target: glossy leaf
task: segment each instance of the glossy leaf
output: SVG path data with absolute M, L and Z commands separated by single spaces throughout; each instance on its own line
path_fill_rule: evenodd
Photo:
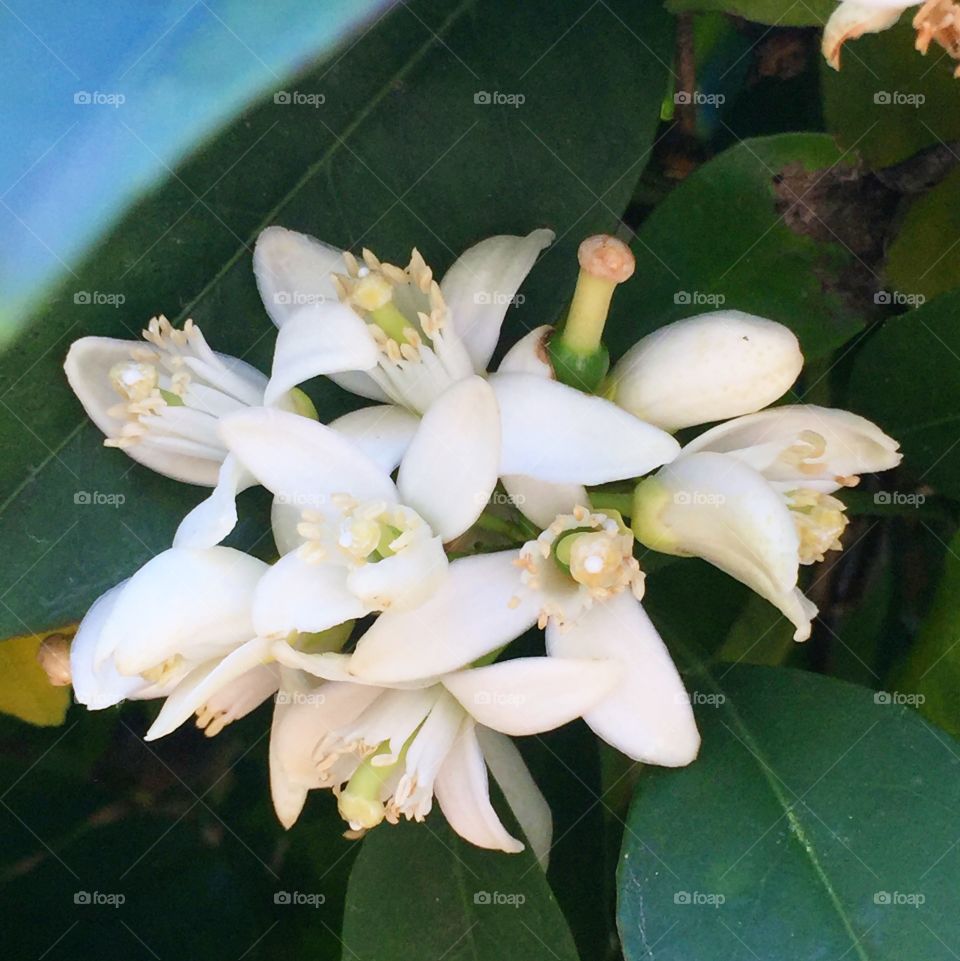
M 836 0 L 811 0 L 801 3 L 785 4 L 780 0 L 667 0 L 668 9 L 677 13 L 689 11 L 697 12 L 710 11 L 717 11 L 760 23 L 779 26 L 819 26 L 826 22 L 836 5 Z
M 631 811 L 619 873 L 619 923 L 626 961 L 655 957 L 664 961 L 850 957 L 864 961 L 901 961 L 905 958 L 949 961 L 960 938 L 960 923 L 953 905 L 960 874 L 954 813 L 960 803 L 959 745 L 904 706 L 885 702 L 872 691 L 801 671 L 744 666 L 702 681 L 715 700 L 700 706 L 698 718 L 704 738 L 700 759 L 685 770 L 651 772 L 642 779 Z
M 512 855 L 478 849 L 460 840 L 440 819 L 433 817 L 422 825 L 403 821 L 398 826 L 382 825 L 365 839 L 349 881 L 342 939 L 348 955 L 380 961 L 405 961 L 412 956 L 459 961 L 570 961 L 578 958 L 571 935 L 543 874 L 528 851 Z
M 960 447 L 956 443 L 960 412 L 960 329 L 955 321 L 960 307 L 960 294 L 955 292 L 938 298 L 909 313 L 889 318 L 856 356 L 847 399 L 850 408 L 882 425 L 883 429 L 901 443 L 904 454 L 904 471 L 912 478 L 951 496 L 960 496 Z

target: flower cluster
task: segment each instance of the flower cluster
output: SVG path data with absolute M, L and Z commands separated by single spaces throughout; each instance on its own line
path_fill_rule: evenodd
M 809 636 L 815 608 L 798 587 L 799 569 L 840 548 L 846 519 L 836 491 L 900 462 L 896 444 L 873 424 L 851 413 L 806 405 L 771 406 L 793 386 L 804 362 L 795 335 L 776 322 L 734 311 L 719 311 L 672 323 L 641 339 L 611 370 L 601 337 L 614 289 L 634 271 L 629 247 L 612 237 L 591 237 L 581 245 L 577 288 L 562 326 L 534 328 L 489 371 L 507 309 L 552 233 L 492 237 L 467 250 L 439 283 L 416 249 L 403 268 L 365 251 L 359 258 L 292 231 L 272 226 L 258 238 L 253 265 L 263 302 L 278 331 L 270 378 L 237 359 L 214 352 L 191 320 L 179 331 L 164 318 L 151 320 L 141 344 L 91 337 L 75 342 L 65 363 L 69 382 L 109 445 L 168 477 L 214 488 L 184 519 L 171 546 L 95 602 L 71 643 L 70 672 L 77 701 L 97 710 L 130 698 L 164 698 L 147 739 L 168 735 L 191 717 L 211 736 L 274 696 L 270 752 L 271 791 L 278 818 L 288 828 L 298 819 L 310 790 L 330 788 L 353 835 L 402 817 L 422 821 L 436 801 L 455 830 L 479 847 L 520 851 L 490 802 L 489 770 L 538 858 L 545 863 L 551 840 L 551 813 L 511 738 L 545 732 L 580 717 L 604 740 L 637 762 L 680 767 L 694 761 L 701 742 L 684 686 L 665 645 L 643 608 L 644 578 L 638 547 L 705 559 L 758 592 L 794 622 L 798 641 Z M 221 543 L 237 523 L 237 492 L 258 483 L 272 493 L 276 561 L 269 564 Z M 299 385 L 322 374 L 371 403 L 324 425 Z M 517 656 L 510 643 L 535 628 L 544 632 L 543 653 Z M 673 432 L 716 422 L 681 446 Z

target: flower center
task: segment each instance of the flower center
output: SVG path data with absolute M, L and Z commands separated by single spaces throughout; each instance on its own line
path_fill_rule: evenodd
M 448 325 L 449 311 L 432 271 L 415 248 L 406 268 L 380 261 L 370 250 L 363 249 L 361 263 L 349 252 L 344 253 L 347 274 L 333 274 L 333 280 L 340 299 L 366 321 L 381 353 L 379 366 L 368 373 L 392 400 L 421 414 L 437 396 L 453 383 L 473 372 L 469 357 L 459 339 Z
M 805 565 L 823 561 L 828 550 L 842 551 L 841 537 L 849 521 L 844 512 L 846 508 L 842 501 L 828 494 L 808 489 L 798 489 L 787 494 L 788 503 L 800 540 L 800 562 Z
M 218 417 L 246 407 L 260 405 L 263 400 L 263 385 L 252 375 L 229 367 L 210 348 L 192 320 L 187 320 L 182 330 L 175 329 L 164 316 L 151 319 L 143 336 L 148 345 L 135 345 L 130 349 L 131 360 L 113 365 L 108 374 L 110 385 L 121 401 L 106 413 L 123 422 L 118 432 L 103 441 L 107 447 L 127 448 L 134 444 L 142 444 L 221 462 L 226 452 L 217 430 Z
M 516 562 L 521 571 L 521 580 L 527 588 L 539 593 L 541 604 L 539 623 L 542 628 L 552 619 L 561 627 L 573 621 L 585 610 L 628 588 L 639 600 L 643 596 L 644 576 L 633 554 L 633 535 L 616 512 L 592 512 L 578 505 L 572 514 L 559 516 L 537 539 L 524 545 Z
M 329 515 L 321 511 L 304 510 L 297 531 L 307 541 L 299 550 L 307 561 L 327 562 L 334 558 L 353 566 L 374 563 L 402 552 L 413 544 L 432 538 L 432 530 L 416 511 L 401 505 L 389 505 L 383 501 L 358 502 L 347 494 L 336 494 L 331 498 L 340 515 L 332 521 Z
M 174 674 L 179 673 L 184 664 L 184 658 L 179 654 L 175 654 L 151 668 L 142 672 L 141 676 L 146 680 L 154 684 L 161 684 L 165 683 L 172 678 Z

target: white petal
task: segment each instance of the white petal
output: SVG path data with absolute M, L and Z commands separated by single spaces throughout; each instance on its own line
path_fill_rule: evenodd
M 797 582 L 799 563 L 799 538 L 787 503 L 759 473 L 728 455 L 707 452 L 685 455 L 662 469 L 640 489 L 656 493 L 646 500 L 640 495 L 644 510 L 631 519 L 638 537 L 647 547 L 672 553 L 702 557 L 765 596 L 793 590 Z
M 71 681 L 76 701 L 91 710 L 97 710 L 112 706 L 133 695 L 148 685 L 139 675 L 127 676 L 119 674 L 111 658 L 97 665 L 93 661 L 100 633 L 128 581 L 123 581 L 103 594 L 95 601 L 81 621 L 76 634 L 70 646 L 70 659 Z
M 344 415 L 330 422 L 329 426 L 349 440 L 387 473 L 391 473 L 397 468 L 419 425 L 420 419 L 402 407 L 391 403 L 363 408 Z
M 491 237 L 466 250 L 444 276 L 440 289 L 450 310 L 453 326 L 465 345 L 478 373 L 485 371 L 496 346 L 505 314 L 518 289 L 535 262 L 540 252 L 552 242 L 555 236 L 552 230 L 538 229 L 525 237 L 506 235 Z
M 501 473 L 530 475 L 553 483 L 593 485 L 642 475 L 672 459 L 681 449 L 675 440 L 664 432 L 643 422 L 602 398 L 588 395 L 558 382 L 530 375 L 497 373 L 490 380 L 500 406 L 502 427 Z
M 298 819 L 309 789 L 330 785 L 319 772 L 315 757 L 315 749 L 335 725 L 353 722 L 381 693 L 380 689 L 354 684 L 326 683 L 310 690 L 288 690 L 285 686 L 278 695 L 271 730 L 269 759 L 271 795 L 278 818 L 286 829 Z
M 347 588 L 348 569 L 340 564 L 307 562 L 296 552 L 290 552 L 275 563 L 262 578 L 253 596 L 253 625 L 255 634 L 265 637 L 285 636 L 292 631 L 317 633 L 369 613 L 369 608 Z
M 118 436 L 125 422 L 108 414 L 108 410 L 120 403 L 122 399 L 112 390 L 108 373 L 114 365 L 129 361 L 131 349 L 141 345 L 137 342 L 98 337 L 84 337 L 71 344 L 64 366 L 67 379 L 87 414 L 105 436 Z M 212 487 L 216 484 L 222 456 L 197 456 L 141 442 L 125 447 L 123 451 L 135 461 L 165 476 L 187 483 Z
M 533 657 L 519 658 L 450 674 L 444 677 L 442 683 L 479 723 L 505 734 L 516 736 L 543 733 L 582 716 L 601 701 L 616 685 L 622 675 L 622 669 L 616 660 L 594 660 L 588 651 L 584 656 L 565 658 Z
M 392 402 L 389 396 L 374 380 L 370 375 L 363 371 L 344 371 L 346 372 L 330 374 L 330 379 L 343 389 L 357 395 L 383 404 Z
M 287 318 L 277 335 L 271 377 L 265 393 L 264 404 L 271 405 L 292 388 L 316 376 L 351 370 L 367 370 L 377 365 L 379 350 L 364 321 L 350 308 L 338 302 L 301 308 Z
M 418 729 L 433 707 L 441 693 L 439 688 L 432 686 L 427 688 L 386 690 L 361 714 L 348 724 L 337 724 L 335 732 L 346 744 L 358 743 L 369 747 L 378 746 L 387 741 L 388 752 L 392 757 L 381 756 L 381 763 L 390 763 L 398 758 L 404 745 L 410 736 Z
M 726 453 L 739 458 L 762 472 L 767 479 L 785 487 L 811 487 L 828 492 L 838 489 L 843 479 L 864 473 L 878 472 L 896 467 L 902 459 L 897 443 L 872 422 L 848 411 L 809 405 L 790 405 L 759 412 L 718 425 L 698 437 L 684 448 L 683 454 L 707 451 Z M 802 468 L 778 460 L 782 452 L 798 441 L 805 432 L 817 433 L 826 444 L 823 456 L 811 458 Z
M 219 544 L 235 527 L 238 519 L 236 501 L 237 494 L 256 483 L 253 475 L 242 466 L 233 454 L 228 454 L 220 468 L 217 484 L 212 493 L 185 516 L 178 527 L 173 542 L 173 547 L 204 548 Z
M 553 333 L 554 328 L 548 324 L 534 329 L 514 345 L 505 355 L 498 368 L 499 373 L 521 373 L 539 376 L 545 379 L 555 379 L 554 371 L 548 355 L 546 343 L 548 336 Z
M 508 833 L 500 821 L 490 802 L 486 767 L 476 734 L 473 720 L 465 717 L 460 731 L 441 768 L 435 784 L 436 798 L 450 826 L 463 838 L 479 847 L 515 853 L 523 851 L 524 845 Z
M 339 303 L 339 299 L 330 278 L 331 273 L 344 270 L 342 252 L 311 237 L 279 226 L 271 226 L 262 231 L 257 240 L 254 252 L 253 263 L 258 288 L 267 313 L 279 328 L 302 307 L 309 305 Z
M 587 492 L 582 485 L 552 483 L 525 475 L 503 475 L 501 480 L 511 503 L 527 517 L 542 529 L 546 529 L 560 514 L 571 513 L 574 507 L 589 504 Z
M 428 409 L 401 463 L 397 482 L 402 501 L 419 512 L 444 542 L 449 542 L 471 527 L 487 505 L 497 481 L 500 458 L 500 421 L 496 398 L 489 384 L 480 377 L 473 376 L 454 384 Z
M 273 536 L 279 555 L 283 556 L 303 544 L 306 539 L 298 532 L 298 527 L 302 519 L 301 509 L 294 504 L 286 502 L 275 497 L 271 507 L 271 523 Z
M 154 557 L 130 578 L 103 628 L 97 650 L 98 660 L 113 653 L 118 669 L 125 674 L 140 673 L 180 654 L 188 661 L 199 662 L 223 655 L 254 636 L 251 614 L 251 599 L 255 586 L 268 567 L 262 561 L 231 548 L 213 547 L 204 550 L 172 548 Z
M 261 664 L 221 687 L 197 709 L 197 727 L 203 729 L 206 736 L 213 737 L 231 723 L 247 715 L 275 693 L 279 685 L 279 670 L 277 664 Z
M 900 0 L 845 0 L 836 7 L 824 28 L 822 44 L 822 52 L 829 65 L 838 70 L 840 66 L 840 54 L 843 43 L 848 40 L 855 39 L 866 33 L 877 33 L 889 28 L 895 24 L 904 10 L 914 4 L 904 3 Z
M 478 725 L 476 732 L 487 766 L 501 790 L 542 869 L 546 872 L 548 868 L 553 829 L 552 814 L 545 798 L 532 777 L 519 751 L 509 737 Z
M 218 692 L 245 674 L 263 664 L 269 653 L 270 642 L 257 638 L 247 642 L 221 659 L 216 659 L 196 669 L 186 676 L 167 698 L 159 714 L 145 736 L 145 740 L 150 741 L 165 736 L 177 728 Z
M 667 766 L 680 766 L 690 763 L 698 754 L 700 739 L 687 693 L 666 647 L 638 601 L 628 592 L 622 592 L 604 602 L 596 604 L 565 630 L 549 624 L 546 632 L 548 653 L 563 658 L 615 658 L 620 665 L 619 684 L 583 717 L 593 730 L 608 743 L 635 760 Z
M 529 591 L 515 603 L 520 592 L 520 575 L 514 563 L 518 552 L 506 551 L 458 559 L 450 564 L 448 576 L 435 595 L 412 611 L 382 613 L 358 643 L 350 669 L 357 676 L 379 683 L 414 680 L 452 671 L 500 647 L 521 634 L 536 622 L 538 614 L 536 599 Z
M 387 610 L 402 611 L 414 608 L 431 596 L 440 586 L 447 575 L 448 561 L 440 537 L 436 537 L 416 542 L 399 553 L 374 563 L 365 564 L 351 571 L 347 580 L 347 588 L 370 610 Z
M 274 642 L 271 651 L 277 662 L 285 667 L 328 681 L 345 682 L 368 686 L 368 682 L 352 674 L 350 670 L 351 654 L 334 652 L 308 653 L 296 649 L 283 640 Z M 417 689 L 433 686 L 440 680 L 436 676 L 409 682 L 398 682 L 390 686 L 397 689 Z
M 396 501 L 396 490 L 390 478 L 369 458 L 336 431 L 304 417 L 268 408 L 254 408 L 225 418 L 221 423 L 221 433 L 228 447 L 262 484 L 284 502 L 300 508 L 324 509 L 329 507 L 331 494 L 347 492 L 359 501 L 374 500 Z
M 763 408 L 783 395 L 796 380 L 804 361 L 796 336 L 782 324 L 734 310 L 712 312 L 672 323 L 644 337 L 618 361 L 610 375 L 611 388 L 608 395 L 619 405 L 645 421 L 669 431 L 746 414 Z

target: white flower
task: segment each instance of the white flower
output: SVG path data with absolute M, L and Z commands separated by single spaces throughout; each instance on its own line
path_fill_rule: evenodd
M 244 361 L 211 351 L 199 329 L 189 319 L 182 330 L 175 329 L 164 317 L 152 319 L 143 334 L 146 343 L 88 336 L 72 343 L 64 366 L 69 383 L 92 420 L 106 436 L 105 445 L 123 449 L 132 459 L 175 480 L 213 487 L 227 452 L 216 428 L 219 417 L 249 406 L 262 406 L 267 378 Z
M 288 827 L 298 816 L 309 788 L 332 787 L 338 794 L 341 813 L 355 831 L 369 829 L 386 820 L 394 823 L 401 817 L 419 821 L 427 817 L 435 795 L 453 829 L 478 846 L 516 852 L 524 846 L 505 831 L 489 801 L 484 757 L 497 779 L 541 862 L 545 864 L 550 838 L 550 813 L 507 735 L 527 735 L 551 730 L 591 709 L 619 680 L 616 661 L 578 658 L 523 658 L 449 673 L 435 681 L 430 679 L 393 687 L 367 685 L 350 673 L 350 655 L 302 653 L 293 643 L 274 644 L 274 654 L 281 664 L 330 680 L 312 690 L 287 693 L 278 699 L 271 767 L 274 799 L 280 819 Z
M 254 255 L 254 270 L 266 310 L 280 329 L 266 401 L 311 377 L 326 373 L 348 390 L 381 402 L 392 402 L 421 415 L 450 385 L 475 373 L 484 373 L 497 343 L 504 316 L 540 251 L 554 239 L 552 231 L 540 229 L 525 237 L 497 235 L 465 251 L 439 284 L 416 249 L 406 269 L 382 262 L 366 249 L 361 262 L 308 236 L 278 227 L 270 227 L 259 236 Z
M 771 409 L 723 423 L 705 432 L 685 447 L 680 457 L 638 485 L 632 522 L 636 537 L 649 548 L 674 554 L 702 557 L 755 590 L 788 617 L 796 628 L 795 640 L 807 640 L 816 608 L 798 588 L 799 565 L 822 561 L 827 550 L 841 550 L 841 536 L 847 523 L 842 502 L 831 495 L 842 487 L 855 486 L 861 473 L 891 469 L 901 462 L 897 444 L 870 421 L 849 412 L 805 404 Z
M 258 705 L 277 689 L 278 675 L 270 653 L 271 642 L 255 637 L 251 598 L 268 565 L 231 548 L 216 547 L 203 550 L 172 548 L 154 557 L 130 578 L 101 596 L 82 620 L 69 655 L 76 700 L 94 710 L 110 706 L 126 698 L 166 697 L 166 702 L 147 735 L 148 740 L 165 735 L 197 711 L 199 725 L 212 734 Z
M 579 705 L 585 720 L 601 737 L 634 759 L 671 766 L 689 763 L 697 754 L 699 739 L 683 686 L 666 649 L 639 603 L 643 580 L 631 550 L 632 541 L 617 518 L 580 507 L 572 515 L 559 517 L 540 538 L 521 549 L 465 558 L 451 562 L 449 576 L 432 597 L 413 611 L 384 613 L 361 638 L 348 665 L 351 675 L 373 684 L 402 684 L 442 675 L 441 682 L 482 723 L 508 733 L 523 733 L 480 711 L 465 695 L 466 681 L 485 672 L 502 673 L 501 703 L 512 698 L 528 706 L 536 700 L 534 676 L 511 675 L 519 661 L 500 662 L 486 667 L 469 667 L 496 652 L 537 622 L 546 627 L 548 662 L 617 664 L 613 686 L 593 698 L 593 705 Z M 550 695 L 559 705 L 571 703 L 584 679 L 560 674 L 559 670 Z
M 936 42 L 955 59 L 960 59 L 960 5 L 953 0 L 927 0 L 921 4 L 904 3 L 900 0 L 843 0 L 834 11 L 825 27 L 821 50 L 828 63 L 835 69 L 840 69 L 840 50 L 847 40 L 855 39 L 867 33 L 877 33 L 892 27 L 906 10 L 919 5 L 920 9 L 914 17 L 913 26 L 917 32 L 916 49 L 925 55 L 931 42 Z M 960 66 L 953 75 L 960 76 Z
M 185 517 L 174 542 L 183 547 L 208 547 L 220 541 L 236 524 L 235 495 L 253 482 L 229 456 L 218 430 L 219 420 L 228 414 L 263 403 L 268 378 L 244 361 L 211 350 L 198 327 L 189 319 L 180 331 L 162 317 L 152 319 L 143 334 L 146 343 L 99 337 L 84 337 L 72 343 L 64 367 L 69 383 L 94 423 L 106 436 L 105 445 L 120 448 L 134 460 L 166 476 L 192 484 L 215 487 L 214 493 Z M 280 405 L 293 409 L 294 400 L 288 395 L 278 397 Z
M 774 402 L 790 388 L 802 369 L 803 359 L 795 334 L 781 324 L 738 311 L 714 311 L 669 324 L 644 337 L 621 358 L 609 375 L 606 395 L 639 418 L 668 431 L 752 413 Z

